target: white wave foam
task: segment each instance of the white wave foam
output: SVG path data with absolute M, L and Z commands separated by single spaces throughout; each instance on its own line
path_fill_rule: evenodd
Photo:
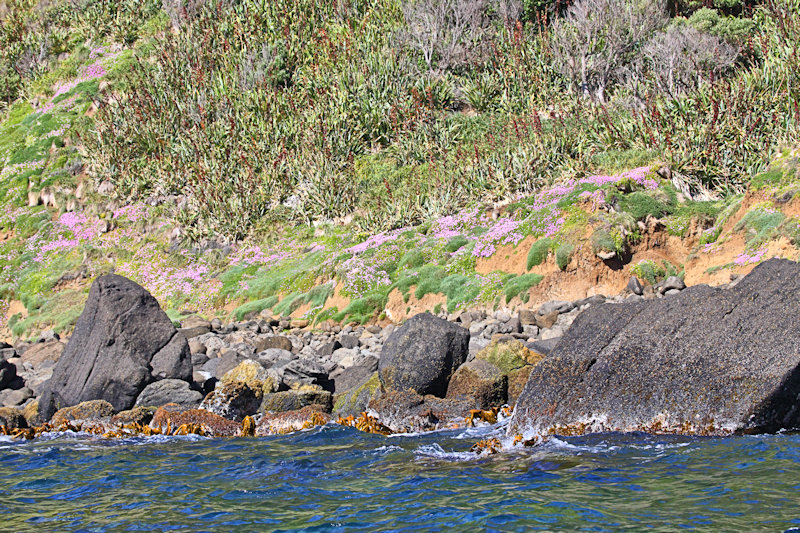
M 450 461 L 473 461 L 478 457 L 475 453 L 469 452 L 447 452 L 437 443 L 420 446 L 414 453 L 419 456 L 428 457 Z

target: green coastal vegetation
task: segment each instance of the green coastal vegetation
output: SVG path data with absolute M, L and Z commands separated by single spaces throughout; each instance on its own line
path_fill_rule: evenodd
M 46 328 L 66 332 L 75 324 L 92 278 L 110 270 L 134 279 L 154 294 L 173 320 L 194 312 L 240 320 L 261 312 L 359 324 L 384 317 L 393 290 L 410 306 L 430 294 L 442 296 L 437 311 L 527 303 L 548 264 L 567 274 L 579 258 L 600 256 L 628 265 L 632 274 L 649 283 L 686 272 L 680 261 L 630 258 L 656 220 L 670 236 L 693 240 L 690 259 L 736 245 L 733 255 L 708 270 L 733 270 L 769 258 L 771 243 L 788 240 L 795 260 L 800 236 L 798 212 L 788 209 L 800 188 L 796 151 L 800 122 L 800 4 L 795 0 L 670 2 L 661 9 L 637 0 L 272 0 L 14 0 L 0 2 L 0 320 L 14 337 L 29 338 Z M 506 256 L 519 247 L 519 267 L 503 267 Z

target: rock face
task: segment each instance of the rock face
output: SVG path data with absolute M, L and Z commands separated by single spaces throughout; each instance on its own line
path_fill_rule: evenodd
M 469 331 L 459 326 L 428 313 L 422 313 L 413 317 L 389 336 L 382 350 L 378 368 L 380 380 L 384 387 L 397 390 L 411 390 L 419 394 L 432 394 L 439 397 L 446 396 L 448 381 L 458 367 L 466 361 L 469 351 Z
M 53 376 L 44 391 L 40 403 L 40 415 L 48 420 L 57 409 L 78 404 L 84 401 L 102 399 L 107 401 L 118 411 L 130 409 L 143 389 L 154 381 L 171 378 L 189 381 L 192 376 L 191 357 L 186 339 L 177 333 L 173 325 L 156 301 L 144 288 L 129 280 L 117 275 L 105 275 L 98 278 L 91 287 L 87 303 L 77 322 L 73 335 L 55 367 Z
M 772 431 L 800 427 L 800 264 L 776 258 L 761 264 L 732 289 L 715 289 L 700 284 L 665 299 L 592 307 L 579 316 L 549 356 L 535 367 L 517 404 L 509 428 L 510 433 L 532 432 L 571 434 L 599 431 L 642 431 L 711 434 Z

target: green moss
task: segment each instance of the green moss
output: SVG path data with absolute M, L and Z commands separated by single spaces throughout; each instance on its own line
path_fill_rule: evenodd
M 553 245 L 553 241 L 549 238 L 542 238 L 532 244 L 527 257 L 527 270 L 528 270 L 543 263 L 546 259 L 549 252 Z
M 380 388 L 380 381 L 377 371 L 365 383 L 353 390 L 336 396 L 333 409 L 333 413 L 343 416 L 351 414 L 358 414 L 357 412 L 360 408 L 365 407 L 367 402 L 371 399 Z
M 494 341 L 485 348 L 476 354 L 476 359 L 484 360 L 494 365 L 506 375 L 513 371 L 534 363 L 541 358 L 529 350 L 519 341 L 515 341 L 509 342 L 500 342 Z
M 444 249 L 448 252 L 453 253 L 457 251 L 469 243 L 469 241 L 463 236 L 459 235 L 449 239 Z
M 245 316 L 253 312 L 258 313 L 266 309 L 272 309 L 279 301 L 277 295 L 265 298 L 249 302 L 248 302 L 238 307 L 233 311 L 233 315 L 237 321 L 243 320 Z
M 756 248 L 774 238 L 779 234 L 778 229 L 785 219 L 785 215 L 781 212 L 768 205 L 763 204 L 754 207 L 744 215 L 734 228 L 735 232 L 744 230 L 747 232 L 746 239 L 748 248 Z
M 529 297 L 527 294 L 530 288 L 538 284 L 544 277 L 538 274 L 531 273 L 512 277 L 504 281 L 504 291 L 506 303 L 508 303 L 515 297 L 519 297 L 526 303 Z
M 575 250 L 575 246 L 569 243 L 564 243 L 559 246 L 556 250 L 555 256 L 557 265 L 560 270 L 564 271 L 568 265 L 571 258 Z

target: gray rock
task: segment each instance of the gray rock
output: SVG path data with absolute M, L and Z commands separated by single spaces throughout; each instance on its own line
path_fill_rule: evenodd
M 143 288 L 130 280 L 116 275 L 105 275 L 98 278 L 91 287 L 86 305 L 76 324 L 74 333 L 55 367 L 53 375 L 40 400 L 38 413 L 45 419 L 49 419 L 59 407 L 72 406 L 88 400 L 105 399 L 118 411 L 130 409 L 143 389 L 153 381 L 172 378 L 190 380 L 192 374 L 191 357 L 186 339 L 176 331 L 172 323 L 153 297 Z
M 560 340 L 560 338 L 549 338 L 551 339 L 534 341 L 525 343 L 525 346 L 532 351 L 540 354 L 545 356 L 549 356 L 553 350 Z
M 0 361 L 5 361 L 16 357 L 17 353 L 15 349 L 11 347 L 5 348 L 0 348 Z
M 466 361 L 469 351 L 469 333 L 466 329 L 427 313 L 421 313 L 411 318 L 401 327 L 394 332 L 384 345 L 379 362 L 379 378 L 384 387 L 399 390 L 412 390 L 420 394 L 431 394 L 441 397 L 445 396 L 448 382 L 457 368 Z
M 275 348 L 292 352 L 293 350 L 293 346 L 291 341 L 288 337 L 282 336 L 271 336 L 261 338 L 256 341 L 255 348 L 255 352 L 262 352 L 268 349 Z
M 165 379 L 149 384 L 142 392 L 137 399 L 135 405 L 137 407 L 141 406 L 160 407 L 169 403 L 177 403 L 183 410 L 197 408 L 203 398 L 200 392 L 191 389 L 190 384 L 185 381 L 173 379 Z
M 636 276 L 631 276 L 627 285 L 626 288 L 628 290 L 633 294 L 641 296 L 643 293 L 643 288 L 640 282 Z
M 328 373 L 322 365 L 314 361 L 302 359 L 297 359 L 291 361 L 279 368 L 275 368 L 279 373 L 284 384 L 290 388 L 295 389 L 307 385 L 318 385 L 326 390 L 333 391 L 333 382 L 328 379 Z
M 192 355 L 192 367 L 196 367 L 204 365 L 205 363 L 209 361 L 209 357 L 204 353 L 197 353 Z
M 23 387 L 16 390 L 8 389 L 0 392 L 0 402 L 3 407 L 14 407 L 22 405 L 29 399 L 33 397 L 33 391 L 27 387 Z
M 684 281 L 679 277 L 675 276 L 671 276 L 659 284 L 659 289 L 658 289 L 661 294 L 665 294 L 667 291 L 674 290 L 680 291 L 686 288 Z
M 351 349 L 355 348 L 359 346 L 359 340 L 356 336 L 352 335 L 340 335 L 339 342 L 342 347 L 346 349 Z
M 365 367 L 357 366 L 353 366 L 343 370 L 334 380 L 336 394 L 347 392 L 363 384 L 374 374 L 374 370 Z
M 256 358 L 264 365 L 271 366 L 279 361 L 284 361 L 288 362 L 296 357 L 289 351 L 276 348 L 270 348 L 256 354 Z
M 560 314 L 566 313 L 570 311 L 576 307 L 572 302 L 566 301 L 550 301 L 541 305 L 537 311 L 537 314 L 543 316 L 547 315 L 556 311 Z
M 594 295 L 574 302 L 575 308 L 580 308 L 586 306 L 598 305 L 602 304 L 606 302 L 606 297 L 603 295 Z
M 535 367 L 518 402 L 509 429 L 512 434 L 530 430 L 541 432 L 642 431 L 712 434 L 767 432 L 800 427 L 800 412 L 796 399 L 800 390 L 800 266 L 793 261 L 773 259 L 759 265 L 733 289 L 716 289 L 706 286 L 693 286 L 670 298 L 594 307 L 583 312 L 548 357 Z
M 342 347 L 341 343 L 337 340 L 332 340 L 334 341 L 327 342 L 321 345 L 317 350 L 318 354 L 322 356 L 330 356 L 337 350 Z
M 673 296 L 679 294 L 680 294 L 680 290 L 674 289 L 670 289 L 664 293 L 664 296 Z
M 0 390 L 5 388 L 12 384 L 17 377 L 17 368 L 15 365 L 4 360 L 0 362 Z

